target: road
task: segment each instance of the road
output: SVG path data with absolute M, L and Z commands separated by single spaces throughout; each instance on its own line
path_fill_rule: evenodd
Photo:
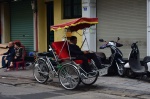
M 57 79 L 52 82 L 47 82 L 47 84 L 40 84 L 36 82 L 32 79 L 32 80 L 27 79 L 3 77 L 1 77 L 0 82 L 0 99 L 149 99 L 150 95 L 150 86 L 149 82 L 141 80 L 125 78 L 122 78 L 115 76 L 108 77 L 106 76 L 104 77 L 99 77 L 98 81 L 93 85 L 91 86 L 87 86 L 80 84 L 80 86 L 75 90 L 67 90 L 63 89 L 59 83 L 58 84 Z
M 85 90 L 87 91 L 83 90 L 70 91 L 66 90 L 57 88 L 51 88 L 41 85 L 22 85 L 16 86 L 1 84 L 0 87 L 0 99 L 126 99 L 127 97 L 122 96 L 112 95 L 101 93 L 97 92 L 99 91 L 95 91 L 89 90 L 91 91 Z M 136 99 L 134 98 L 128 98 L 131 99 Z

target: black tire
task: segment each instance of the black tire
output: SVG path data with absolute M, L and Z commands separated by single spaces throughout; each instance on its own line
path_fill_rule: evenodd
M 88 75 L 87 78 L 85 78 L 81 77 L 81 82 L 85 85 L 92 85 L 97 81 L 99 74 L 97 67 L 95 65 L 93 60 L 92 59 L 90 65 L 93 72 L 92 71 L 93 76 L 89 76 L 91 75 L 89 74 L 88 73 L 89 77 Z M 80 74 L 81 74 L 81 73 L 80 72 Z
M 64 88 L 68 90 L 72 90 L 76 88 L 79 84 L 81 82 L 78 70 L 77 71 L 77 67 L 76 69 L 75 66 L 71 64 L 66 64 L 62 66 L 59 71 L 58 77 L 60 82 L 63 87 Z
M 108 69 L 108 74 L 104 75 L 107 76 L 112 76 L 117 75 L 117 70 L 116 66 L 110 66 Z
M 48 82 L 47 81 L 49 78 L 49 70 L 45 60 L 42 58 L 40 59 L 39 59 L 35 62 L 33 70 L 33 75 L 37 82 L 42 83 Z
M 119 65 L 118 63 L 119 69 L 117 68 L 118 75 L 122 77 L 126 76 L 125 75 L 125 71 L 124 64 L 119 63 Z
M 136 78 L 138 76 L 130 69 L 126 69 L 125 75 L 130 78 Z

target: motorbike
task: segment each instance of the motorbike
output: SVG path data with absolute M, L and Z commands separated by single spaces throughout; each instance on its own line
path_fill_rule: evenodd
M 143 61 L 141 63 L 140 58 L 140 54 L 137 43 L 139 42 L 136 42 L 131 45 L 131 49 L 132 49 L 129 55 L 129 57 L 128 61 L 125 65 L 124 67 L 125 71 L 125 75 L 130 78 L 133 78 L 141 76 L 141 77 L 145 75 L 145 76 L 149 76 L 150 74 L 150 56 L 148 56 L 144 57 Z
M 111 41 L 107 42 L 102 39 L 99 39 L 100 42 L 104 42 L 106 43 L 101 46 L 100 45 L 100 49 L 110 48 L 111 52 L 111 54 L 109 58 L 110 59 L 106 59 L 102 58 L 101 61 L 102 59 L 102 65 L 107 66 L 105 65 L 109 65 L 108 71 L 108 75 L 116 74 L 116 73 L 120 76 L 124 76 L 124 65 L 125 63 L 123 59 L 123 55 L 121 51 L 118 47 L 122 47 L 124 45 L 120 43 L 117 42 L 121 39 L 118 37 L 117 41 Z

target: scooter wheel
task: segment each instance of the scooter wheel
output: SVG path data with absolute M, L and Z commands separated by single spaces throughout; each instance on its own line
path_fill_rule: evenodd
M 124 65 L 125 64 L 118 64 L 119 68 L 118 70 L 117 68 L 118 75 L 122 77 L 126 76 L 125 75 L 126 68 L 125 70 Z

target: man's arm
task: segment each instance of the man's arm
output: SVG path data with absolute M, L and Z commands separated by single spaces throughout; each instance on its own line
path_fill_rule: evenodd
M 77 45 L 70 44 L 69 47 L 71 53 L 75 54 L 80 55 L 84 54 L 81 50 Z
M 14 57 L 15 53 L 15 49 L 13 47 L 10 52 L 9 52 L 7 56 L 10 57 L 8 56 Z
M 9 49 L 8 51 L 2 54 L 3 55 L 8 55 L 10 51 Z

